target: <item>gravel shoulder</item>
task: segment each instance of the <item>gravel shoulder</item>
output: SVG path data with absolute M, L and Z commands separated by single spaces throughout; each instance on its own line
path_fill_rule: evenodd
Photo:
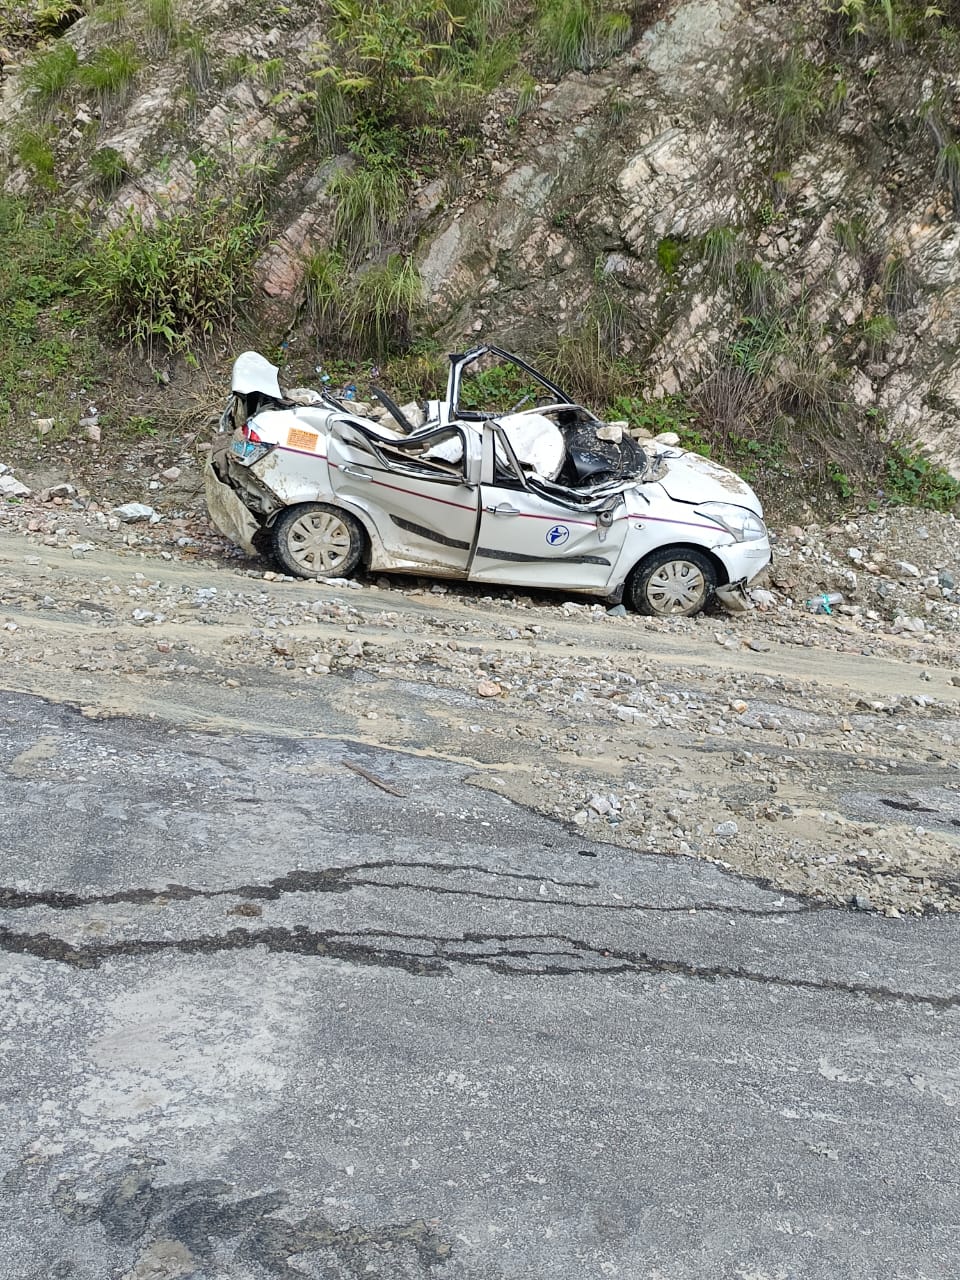
M 611 614 L 601 606 L 400 580 L 325 584 L 286 580 L 222 557 L 190 563 L 174 544 L 77 544 L 23 527 L 0 533 L 0 657 L 3 687 L 75 704 L 91 716 L 136 713 L 188 727 L 340 738 L 472 766 L 472 780 L 591 836 L 638 851 L 699 858 L 805 898 L 896 915 L 960 910 L 960 662 L 947 599 L 937 598 L 938 622 L 917 629 L 851 612 L 812 616 L 775 588 L 767 611 L 664 622 Z M 802 555 L 779 560 L 773 575 L 792 571 L 802 590 Z M 43 758 L 39 748 L 17 765 L 27 771 Z

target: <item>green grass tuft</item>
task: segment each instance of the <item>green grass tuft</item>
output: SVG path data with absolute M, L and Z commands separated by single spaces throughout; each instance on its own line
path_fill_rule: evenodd
M 119 188 L 129 175 L 129 169 L 125 157 L 113 147 L 108 146 L 99 149 L 92 154 L 89 160 L 89 167 L 94 176 L 99 189 L 105 194 L 110 195 Z
M 951 197 L 954 213 L 960 215 L 960 141 L 952 140 L 943 144 L 939 150 L 937 160 L 937 179 L 947 187 Z
M 77 82 L 79 64 L 77 54 L 72 45 L 61 40 L 39 54 L 23 69 L 23 84 L 29 95 L 32 105 L 42 113 L 56 104 Z
M 367 268 L 357 275 L 350 290 L 345 315 L 346 329 L 353 342 L 362 352 L 381 357 L 407 342 L 412 317 L 420 303 L 422 295 L 422 281 L 412 258 L 392 253 L 383 261 Z
M 100 48 L 89 62 L 81 64 L 77 74 L 78 82 L 82 89 L 95 95 L 102 107 L 119 99 L 128 88 L 140 69 L 140 60 L 132 43 L 125 43 L 115 47 L 107 46 Z
M 538 35 L 544 53 L 560 72 L 575 69 L 586 71 L 623 49 L 630 39 L 632 24 L 627 11 L 602 4 L 599 0 L 539 0 Z
M 862 334 L 867 347 L 868 356 L 871 360 L 875 361 L 881 358 L 885 349 L 897 332 L 897 325 L 895 319 L 888 312 L 879 312 L 863 322 L 862 327 Z
M 740 234 L 735 227 L 724 226 L 711 229 L 703 236 L 699 245 L 701 257 L 710 276 L 718 285 L 730 287 L 736 282 L 738 268 L 743 254 L 743 249 Z
M 177 43 L 179 31 L 179 20 L 177 8 L 177 0 L 146 0 L 144 14 L 147 46 L 152 54 L 157 55 L 164 54 Z
M 334 217 L 335 238 L 350 258 L 358 260 L 371 252 L 381 249 L 395 234 L 406 210 L 407 182 L 405 174 L 392 163 L 373 165 L 359 163 L 354 169 L 340 171 L 330 184 L 329 193 L 337 201 Z
M 55 175 L 55 153 L 53 147 L 55 132 L 46 125 L 35 129 L 25 128 L 14 138 L 14 145 L 17 157 L 21 165 L 26 168 L 38 185 L 48 190 L 54 190 L 57 185 Z
M 658 265 L 665 276 L 669 279 L 673 279 L 679 272 L 683 259 L 685 248 L 685 243 L 676 237 L 669 236 L 659 239 L 656 248 L 656 256 Z
M 318 337 L 321 341 L 326 337 L 334 337 L 346 304 L 348 275 L 345 262 L 341 254 L 329 249 L 323 249 L 312 254 L 305 263 L 304 278 L 306 312 L 313 323 Z
M 778 271 L 754 260 L 737 262 L 736 274 L 740 289 L 740 302 L 745 315 L 750 317 L 761 318 L 767 317 L 781 306 L 786 293 L 786 282 L 784 276 Z
M 211 62 L 209 48 L 204 34 L 195 27 L 180 28 L 176 42 L 184 55 L 189 86 L 195 93 L 204 93 L 211 85 Z
M 782 61 L 763 61 L 755 71 L 747 92 L 748 99 L 769 123 L 771 144 L 774 152 L 790 154 L 804 149 L 822 129 L 845 100 L 847 91 L 845 82 L 798 51 L 792 50 Z

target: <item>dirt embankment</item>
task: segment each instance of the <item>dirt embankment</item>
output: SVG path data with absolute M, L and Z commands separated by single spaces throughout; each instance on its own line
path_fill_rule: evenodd
M 705 858 L 815 899 L 898 913 L 960 910 L 960 669 L 950 559 L 956 530 L 911 515 L 889 525 L 884 550 L 874 526 L 813 533 L 782 542 L 765 611 L 664 622 L 608 613 L 603 606 L 396 579 L 332 584 L 290 581 L 226 556 L 214 539 L 156 526 L 149 536 L 104 528 L 99 546 L 61 510 L 48 524 L 28 510 L 6 508 L 7 532 L 0 531 L 0 665 L 3 686 L 76 703 L 89 715 L 127 713 L 215 729 L 335 736 L 466 762 L 478 782 L 609 841 L 644 851 Z M 813 615 L 801 598 L 852 572 L 858 578 L 840 613 Z M 909 565 L 896 537 L 930 550 L 922 565 Z M 23 767 L 43 769 L 42 752 Z

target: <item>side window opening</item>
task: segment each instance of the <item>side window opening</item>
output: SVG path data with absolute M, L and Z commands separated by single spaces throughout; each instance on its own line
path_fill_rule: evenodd
M 340 434 L 345 443 L 373 454 L 386 469 L 451 482 L 463 482 L 465 478 L 465 442 L 463 432 L 460 428 L 441 428 L 410 437 L 391 439 L 376 438 L 357 429 L 345 431 L 341 425 Z

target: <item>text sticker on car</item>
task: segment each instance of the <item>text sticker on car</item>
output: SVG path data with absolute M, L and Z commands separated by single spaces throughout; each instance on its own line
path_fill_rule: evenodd
M 317 434 L 297 428 L 291 428 L 288 432 L 287 443 L 289 447 L 316 453 L 318 438 Z
M 554 525 L 547 531 L 546 538 L 547 543 L 552 546 L 561 546 L 568 540 L 570 532 L 568 527 L 563 525 Z

